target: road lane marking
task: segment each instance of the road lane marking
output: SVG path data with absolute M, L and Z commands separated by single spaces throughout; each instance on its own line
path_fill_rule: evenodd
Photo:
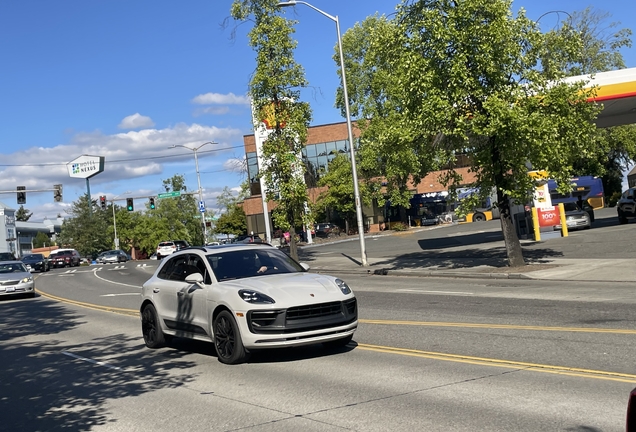
M 63 351 L 62 354 L 72 357 L 76 359 L 94 364 L 102 366 L 116 370 L 122 370 L 122 368 L 115 366 L 109 364 L 105 362 L 95 360 L 77 355 L 67 351 Z
M 106 282 L 109 283 L 119 285 L 135 288 L 141 289 L 141 287 L 139 286 L 122 283 L 108 280 L 109 279 L 102 278 L 102 277 L 97 275 L 97 272 L 93 272 L 94 276 L 101 280 Z
M 500 324 L 459 323 L 447 322 L 406 321 L 394 320 L 381 320 L 359 319 L 359 323 L 385 325 L 425 326 L 434 327 L 480 328 L 487 329 L 521 330 L 536 331 L 574 332 L 589 333 L 627 334 L 632 335 L 636 334 L 636 330 L 632 329 L 600 328 L 561 327 L 533 326 L 512 325 Z
M 87 308 L 89 309 L 103 311 L 121 314 L 130 316 L 139 317 L 139 311 L 133 309 L 121 308 L 98 305 L 90 303 L 83 302 L 72 300 L 66 298 L 55 296 L 51 294 L 44 292 L 38 288 L 36 292 L 42 296 L 59 302 L 70 304 Z
M 442 291 L 426 290 L 410 289 L 399 289 L 396 291 L 401 292 L 422 293 L 446 294 L 450 294 L 469 295 L 474 295 L 474 293 L 470 292 L 464 292 Z
M 528 371 L 597 379 L 630 383 L 636 383 L 636 375 L 616 372 L 561 366 L 539 364 L 506 360 L 443 353 L 401 348 L 364 344 L 358 343 L 357 348 L 364 350 L 392 354 L 396 354 L 422 358 L 487 366 L 500 367 L 511 369 L 519 369 L 524 371 Z
M 101 297 L 107 297 L 126 296 L 140 296 L 140 293 L 119 293 L 115 294 L 109 294 L 101 295 Z

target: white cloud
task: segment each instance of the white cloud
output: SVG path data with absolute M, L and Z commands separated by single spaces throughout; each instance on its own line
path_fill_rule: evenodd
M 172 145 L 182 145 L 193 148 L 211 140 L 219 144 L 205 147 L 199 152 L 200 169 L 204 170 L 206 165 L 225 166 L 228 158 L 235 158 L 233 154 L 242 152 L 244 131 L 231 127 L 223 128 L 198 124 L 179 124 L 163 129 L 145 129 L 108 135 L 98 132 L 87 132 L 73 135 L 68 142 L 54 147 L 34 147 L 9 153 L 4 147 L 0 152 L 0 160 L 5 164 L 0 167 L 2 183 L 8 185 L 23 185 L 30 189 L 52 189 L 54 184 L 63 184 L 64 203 L 53 203 L 53 190 L 27 194 L 27 208 L 34 212 L 33 220 L 41 220 L 43 216 L 53 217 L 59 212 L 64 214 L 70 203 L 86 192 L 86 183 L 81 179 L 68 178 L 67 163 L 83 154 L 105 156 L 105 170 L 90 180 L 91 194 L 94 198 L 102 194 L 112 197 L 130 189 L 133 196 L 148 196 L 157 192 L 161 185 L 161 178 L 167 178 L 176 173 L 186 175 L 189 188 L 196 186 L 195 166 L 192 153 L 182 148 L 171 148 Z M 236 170 L 232 169 L 202 176 L 203 188 L 210 184 L 221 184 L 236 185 L 238 177 L 227 175 Z M 0 200 L 11 206 L 15 206 L 15 195 L 0 196 Z
M 195 110 L 193 114 L 195 117 L 206 114 L 217 115 L 222 115 L 226 114 L 230 111 L 229 107 L 225 106 L 215 106 L 213 107 L 209 107 L 198 109 Z
M 151 118 L 147 116 L 140 115 L 138 112 L 134 114 L 126 117 L 122 120 L 118 126 L 118 128 L 123 129 L 136 129 L 146 127 L 152 127 L 155 125 Z
M 229 171 L 235 172 L 238 173 L 242 172 L 246 172 L 245 160 L 243 159 L 236 158 L 232 158 L 227 160 L 223 163 L 223 169 Z
M 211 93 L 207 93 L 196 96 L 192 99 L 192 103 L 203 105 L 249 105 L 250 101 L 247 96 L 238 96 L 232 93 L 227 94 Z

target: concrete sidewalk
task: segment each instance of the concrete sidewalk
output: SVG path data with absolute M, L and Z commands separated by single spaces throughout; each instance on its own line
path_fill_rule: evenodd
M 349 256 L 335 252 L 327 254 L 319 253 L 313 255 L 308 263 L 312 271 L 322 273 L 344 273 L 436 277 L 473 278 L 555 280 L 573 281 L 633 283 L 636 288 L 636 259 L 589 259 L 545 258 L 539 263 L 532 263 L 521 268 L 497 267 L 489 264 L 488 260 L 471 259 L 470 262 L 459 260 L 450 269 L 447 262 L 442 266 L 436 264 L 434 260 L 428 259 L 425 263 L 400 260 L 400 256 L 379 258 L 367 257 L 368 267 L 360 266 L 360 256 Z M 490 243 L 482 248 L 502 247 L 500 243 Z M 300 249 L 313 248 L 320 248 L 322 244 L 314 244 Z M 401 234 L 386 231 L 382 236 Z M 358 237 L 354 237 L 343 241 L 356 241 Z M 522 245 L 533 242 L 528 241 L 522 241 Z

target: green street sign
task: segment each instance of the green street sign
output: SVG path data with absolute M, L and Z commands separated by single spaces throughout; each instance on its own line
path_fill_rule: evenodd
M 181 195 L 181 192 L 179 191 L 172 191 L 174 192 L 162 193 L 157 195 L 157 198 L 160 199 L 164 198 L 177 197 Z

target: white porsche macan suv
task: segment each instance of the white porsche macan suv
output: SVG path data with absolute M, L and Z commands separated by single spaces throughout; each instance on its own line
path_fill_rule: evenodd
M 160 264 L 155 273 L 142 287 L 140 310 L 143 336 L 146 345 L 151 348 L 161 347 L 173 337 L 182 337 L 214 343 L 219 361 L 228 364 L 245 362 L 250 351 L 258 349 L 297 346 L 321 343 L 328 347 L 341 347 L 350 342 L 358 324 L 356 297 L 345 282 L 335 277 L 307 272 L 309 265 L 297 263 L 283 252 L 269 245 L 252 243 L 190 248 L 173 253 Z

